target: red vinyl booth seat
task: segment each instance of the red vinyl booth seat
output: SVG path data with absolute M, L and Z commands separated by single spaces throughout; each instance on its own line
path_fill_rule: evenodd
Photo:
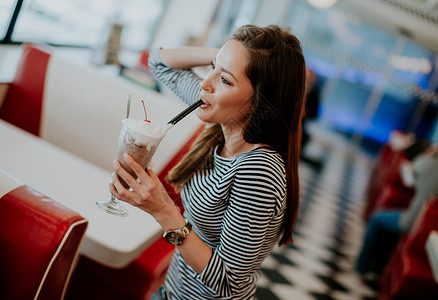
M 50 48 L 40 45 L 28 44 L 24 47 L 22 55 L 17 68 L 15 76 L 7 91 L 4 101 L 0 109 L 0 118 L 35 135 L 39 136 L 41 119 L 44 85 L 47 67 L 50 56 Z
M 410 204 L 413 198 L 415 193 L 415 189 L 410 187 L 405 186 L 401 180 L 400 176 L 397 173 L 397 175 L 392 182 L 388 182 L 385 186 L 382 187 L 382 191 L 377 196 L 375 205 L 374 209 L 370 213 L 381 208 L 387 209 L 392 208 L 407 208 Z
M 154 294 L 163 283 L 174 252 L 175 247 L 167 242 L 163 237 L 159 237 L 155 242 L 148 247 L 140 256 L 129 265 L 121 269 L 115 269 L 104 266 L 84 257 L 80 258 L 71 286 L 68 292 L 67 299 L 70 300 L 80 299 L 86 297 L 90 299 L 104 299 L 108 300 L 149 299 L 152 294 Z M 182 211 L 183 209 L 179 193 L 176 193 L 171 185 L 165 182 L 165 178 L 170 170 L 174 167 L 189 150 L 194 141 L 204 129 L 204 125 L 200 127 L 171 160 L 158 176 L 173 200 Z
M 403 151 L 399 150 L 394 152 L 389 145 L 384 145 L 375 163 L 371 172 L 365 193 L 366 200 L 366 205 L 363 214 L 364 219 L 368 220 L 374 211 L 379 207 L 406 207 L 409 203 L 413 195 L 414 190 L 405 186 L 402 182 L 400 176 L 400 166 L 405 158 Z M 395 198 L 387 197 L 391 194 L 381 195 L 385 188 L 390 185 L 393 190 L 399 190 L 401 194 L 407 194 L 400 201 L 400 203 L 393 203 L 398 201 Z M 390 205 L 386 206 L 385 203 L 391 203 Z M 406 203 L 406 198 L 408 198 L 407 204 Z
M 387 166 L 390 165 L 391 160 L 395 157 L 398 152 L 393 150 L 389 144 L 384 144 L 377 157 L 374 163 L 370 173 L 365 191 L 365 192 L 369 198 L 374 192 L 380 188 L 379 185 L 382 181 L 386 174 L 388 170 Z
M 63 299 L 73 269 L 77 258 L 79 247 L 87 227 L 88 223 L 82 216 L 52 200 L 28 186 L 22 185 L 0 197 L 0 299 L 51 299 L 55 300 Z M 0 173 L 0 181 L 3 177 L 5 173 Z
M 76 270 L 73 276 L 71 285 L 68 292 L 66 299 L 104 299 L 109 300 L 148 299 L 152 294 L 156 292 L 163 282 L 174 251 L 174 247 L 165 241 L 161 236 L 151 245 L 132 263 L 126 267 L 121 269 L 114 269 L 101 265 L 96 262 L 81 256 Z
M 438 197 L 433 197 L 425 206 L 414 227 L 410 233 L 401 240 L 386 267 L 382 278 L 381 287 L 381 292 L 379 296 L 379 300 L 397 299 L 420 299 L 424 300 L 431 299 L 438 299 L 438 284 L 435 282 L 425 248 L 426 241 L 429 235 L 432 230 L 438 230 Z

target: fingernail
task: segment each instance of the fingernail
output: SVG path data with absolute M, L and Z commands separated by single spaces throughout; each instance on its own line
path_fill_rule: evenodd
M 124 153 L 123 156 L 126 157 L 127 157 L 127 153 Z
M 114 159 L 113 162 L 114 167 L 115 166 L 117 162 L 117 159 Z

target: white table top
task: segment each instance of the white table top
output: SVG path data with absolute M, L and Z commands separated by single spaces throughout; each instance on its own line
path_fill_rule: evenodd
M 430 233 L 426 242 L 426 250 L 432 270 L 434 277 L 435 280 L 438 284 L 438 231 L 432 230 Z
M 0 119 L 0 168 L 36 190 L 72 209 L 88 219 L 89 223 L 85 236 L 80 249 L 80 253 L 105 265 L 117 268 L 125 266 L 137 257 L 162 231 L 158 223 L 148 214 L 126 203 L 122 204 L 128 209 L 129 213 L 128 217 L 120 217 L 108 214 L 98 209 L 95 203 L 97 199 L 109 199 L 110 195 L 108 185 L 111 181 L 111 173 L 88 162 L 60 148 L 7 123 Z

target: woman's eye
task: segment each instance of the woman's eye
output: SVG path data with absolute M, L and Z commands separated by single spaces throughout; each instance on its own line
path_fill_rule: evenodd
M 231 84 L 226 78 L 222 77 L 221 78 L 221 79 L 224 84 L 231 85 Z

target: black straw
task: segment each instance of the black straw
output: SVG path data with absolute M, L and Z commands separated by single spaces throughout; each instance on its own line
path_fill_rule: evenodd
M 202 100 L 198 100 L 198 101 L 188 107 L 180 113 L 167 123 L 168 124 L 172 124 L 174 125 L 193 111 L 204 103 Z

